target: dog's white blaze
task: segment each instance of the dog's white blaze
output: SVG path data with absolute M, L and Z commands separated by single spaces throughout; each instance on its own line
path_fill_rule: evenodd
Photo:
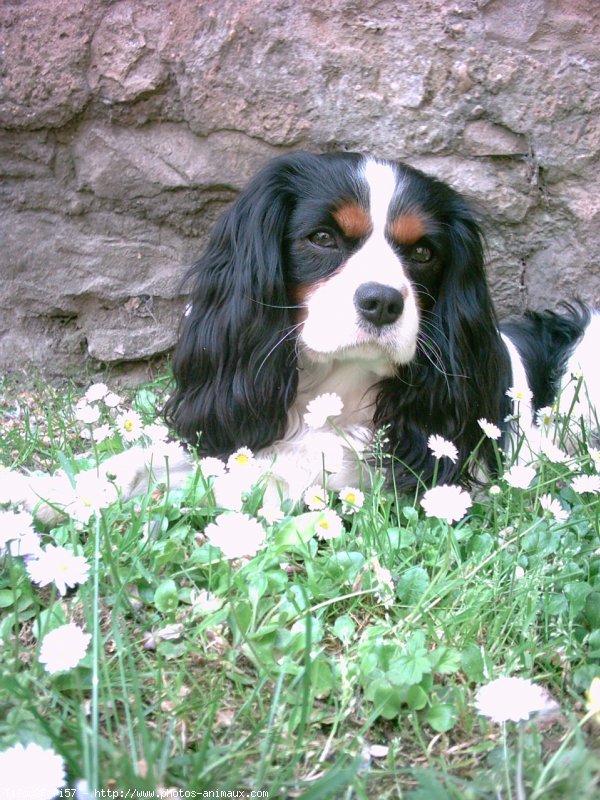
M 396 176 L 391 166 L 370 159 L 365 162 L 362 172 L 369 191 L 369 212 L 373 226 L 373 235 L 379 234 L 383 235 L 387 221 L 392 200 L 396 190 Z

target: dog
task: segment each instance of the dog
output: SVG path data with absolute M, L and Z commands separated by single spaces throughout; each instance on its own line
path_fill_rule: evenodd
M 390 483 L 400 491 L 428 485 L 435 473 L 438 484 L 476 481 L 496 464 L 493 442 L 482 435 L 482 420 L 500 428 L 504 450 L 516 450 L 515 413 L 528 441 L 539 435 L 535 412 L 558 401 L 562 410 L 569 410 L 576 399 L 589 428 L 596 426 L 595 407 L 600 407 L 600 383 L 595 364 L 600 338 L 600 314 L 580 303 L 565 305 L 561 311 L 533 312 L 501 326 L 496 317 L 484 268 L 484 246 L 479 220 L 464 197 L 445 183 L 405 164 L 348 152 L 317 155 L 303 152 L 282 155 L 265 165 L 217 222 L 205 251 L 190 272 L 190 301 L 182 320 L 172 364 L 175 386 L 164 413 L 178 441 L 160 450 L 134 448 L 101 464 L 100 477 L 108 476 L 124 499 L 145 490 L 151 477 L 178 486 L 194 466 L 188 450 L 225 459 L 241 447 L 249 448 L 267 469 L 279 495 L 298 501 L 307 485 L 324 482 L 332 489 L 369 482 L 376 448 Z M 67 481 L 62 475 L 21 479 L 14 497 L 48 521 L 64 503 Z M 343 407 L 329 426 L 310 426 L 307 410 L 316 397 L 334 392 Z M 427 443 L 433 433 L 454 443 L 458 458 L 436 460 Z M 573 386 L 572 374 L 586 375 L 586 395 Z

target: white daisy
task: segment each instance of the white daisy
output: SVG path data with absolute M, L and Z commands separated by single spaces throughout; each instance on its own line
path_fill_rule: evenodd
M 207 479 L 211 477 L 216 477 L 224 475 L 226 472 L 226 465 L 221 459 L 214 457 L 204 457 L 197 463 L 200 469 L 203 477 Z
M 105 423 L 96 428 L 92 431 L 92 435 L 93 441 L 97 444 L 101 443 L 112 436 L 113 432 L 109 424 Z
M 537 474 L 533 467 L 524 465 L 515 465 L 504 473 L 503 478 L 512 488 L 527 489 Z
M 274 501 L 264 502 L 264 505 L 258 510 L 257 515 L 258 516 L 265 520 L 266 524 L 271 526 L 276 524 L 284 519 L 284 513 L 279 504 Z
M 205 531 L 205 535 L 212 546 L 221 549 L 225 558 L 232 559 L 244 557 L 253 557 L 266 543 L 266 531 L 259 522 L 245 514 L 234 512 L 230 512 L 219 515 L 214 522 L 208 525 Z
M 169 438 L 169 429 L 164 425 L 157 423 L 152 423 L 152 424 L 144 426 L 143 435 L 149 440 L 150 444 L 163 444 L 167 442 Z
M 436 459 L 447 458 L 456 463 L 458 456 L 458 450 L 452 442 L 437 434 L 433 434 L 429 436 L 427 444 L 433 455 Z
M 338 496 L 342 503 L 342 512 L 349 514 L 354 513 L 358 510 L 363 507 L 365 498 L 363 492 L 358 489 L 348 486 L 346 486 L 340 491 Z
M 596 493 L 600 492 L 600 475 L 586 475 L 582 474 L 574 477 L 571 485 L 574 491 L 580 494 L 589 493 Z
M 549 406 L 540 408 L 536 413 L 537 422 L 539 426 L 547 431 L 552 427 L 555 421 L 556 417 L 554 409 Z
M 463 518 L 472 504 L 472 501 L 469 493 L 457 486 L 444 484 L 428 490 L 421 500 L 421 506 L 424 508 L 426 516 L 444 519 L 450 524 Z
M 323 540 L 327 540 L 337 538 L 343 531 L 343 522 L 338 513 L 331 509 L 325 509 L 317 520 L 315 525 L 316 535 Z
M 71 588 L 86 581 L 89 576 L 89 565 L 83 556 L 76 556 L 71 550 L 49 544 L 40 553 L 38 557 L 29 561 L 26 566 L 28 572 L 33 582 L 43 587 L 54 582 L 61 596 L 66 594 L 67 588 Z
M 109 390 L 105 383 L 100 382 L 91 385 L 88 389 L 85 394 L 85 398 L 88 403 L 95 402 L 101 400 L 108 394 Z
M 22 478 L 23 477 L 3 465 L 0 465 L 0 505 L 4 505 L 12 502 L 14 495 L 14 489 L 13 482 Z
M 218 507 L 234 511 L 240 511 L 243 505 L 244 499 L 252 490 L 257 481 L 260 479 L 260 470 L 253 466 L 253 468 L 249 467 L 239 468 L 225 474 L 216 476 L 213 481 L 212 490 Z
M 548 438 L 545 437 L 541 439 L 539 446 L 539 452 L 545 456 L 551 463 L 555 463 L 557 464 L 564 463 L 569 459 L 569 455 Z
M 540 505 L 544 512 L 545 512 L 551 516 L 558 522 L 565 522 L 569 517 L 569 513 L 563 508 L 558 499 L 554 498 L 549 494 L 544 494 L 539 497 Z
M 93 425 L 100 419 L 100 409 L 96 406 L 89 405 L 85 400 L 82 402 L 78 403 L 75 409 L 75 418 L 80 422 L 87 425 Z
M 307 404 L 304 416 L 304 420 L 307 426 L 311 428 L 316 429 L 324 427 L 329 418 L 339 416 L 343 409 L 343 400 L 335 393 L 325 393 L 316 397 Z
M 0 774 L 2 778 L 2 792 L 6 798 L 35 798 L 35 800 L 53 800 L 66 782 L 64 759 L 50 748 L 44 748 L 32 742 L 24 746 L 20 743 L 0 752 Z
M 4 553 L 6 547 L 9 542 L 17 540 L 28 534 L 33 533 L 33 516 L 27 512 L 21 511 L 4 510 L 0 512 L 0 555 Z
M 113 392 L 108 392 L 103 399 L 104 404 L 109 408 L 113 409 L 118 407 L 122 402 L 122 398 L 118 395 Z
M 517 722 L 527 720 L 534 713 L 546 714 L 557 709 L 558 705 L 552 698 L 547 690 L 526 679 L 515 677 L 501 677 L 492 681 L 478 690 L 475 701 L 475 705 L 478 713 L 499 724 L 509 721 Z
M 531 391 L 527 388 L 523 387 L 518 388 L 516 387 L 511 387 L 506 391 L 506 395 L 512 400 L 517 403 L 523 402 L 530 403 L 532 399 L 532 395 Z
M 134 410 L 126 410 L 117 417 L 116 424 L 122 438 L 125 442 L 132 442 L 140 438 L 144 431 L 143 423 L 139 413 Z
M 76 484 L 73 495 L 73 499 L 65 508 L 65 512 L 74 520 L 82 524 L 86 525 L 94 515 L 99 515 L 101 509 L 106 508 L 117 499 L 118 493 L 116 487 L 107 480 L 96 475 L 93 470 L 77 474 L 75 480 Z
M 256 467 L 256 461 L 253 453 L 248 447 L 241 447 L 229 456 L 227 463 L 227 468 L 231 471 L 239 469 L 250 469 Z
M 40 649 L 39 660 L 50 674 L 69 670 L 75 668 L 84 657 L 91 639 L 91 635 L 85 632 L 73 622 L 54 629 L 44 636 Z
M 41 535 L 32 530 L 24 533 L 17 538 L 9 542 L 8 549 L 13 557 L 22 557 L 27 563 L 30 559 L 37 558 L 41 551 Z M 0 549 L 0 555 L 2 554 Z
M 496 440 L 500 439 L 501 435 L 501 431 L 499 427 L 484 418 L 479 418 L 478 423 L 484 434 L 487 438 L 491 439 Z
M 305 490 L 303 497 L 304 502 L 310 511 L 322 510 L 328 507 L 329 501 L 329 494 L 320 484 L 314 484 Z
M 315 453 L 320 453 L 321 457 L 320 462 L 324 471 L 331 473 L 339 472 L 342 468 L 344 463 L 344 447 L 340 436 L 331 432 L 313 432 L 311 435 L 311 452 Z M 356 457 L 353 453 L 353 462 Z

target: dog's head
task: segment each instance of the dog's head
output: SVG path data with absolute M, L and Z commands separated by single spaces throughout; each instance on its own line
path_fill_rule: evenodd
M 273 160 L 255 177 L 215 227 L 204 255 L 194 267 L 190 310 L 183 323 L 173 363 L 177 387 L 166 412 L 180 436 L 212 454 L 227 454 L 242 444 L 256 449 L 269 445 L 284 435 L 288 410 L 295 397 L 298 377 L 297 358 L 300 350 L 308 363 L 347 360 L 367 361 L 383 380 L 374 419 L 405 439 L 402 458 L 417 446 L 413 430 L 462 436 L 466 416 L 491 414 L 499 405 L 484 398 L 498 378 L 499 340 L 484 273 L 481 236 L 475 219 L 464 199 L 447 185 L 405 165 L 347 153 L 319 155 L 296 153 Z

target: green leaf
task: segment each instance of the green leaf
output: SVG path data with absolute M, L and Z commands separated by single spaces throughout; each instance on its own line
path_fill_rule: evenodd
M 467 545 L 469 552 L 476 557 L 482 558 L 492 551 L 495 546 L 495 541 L 489 533 L 479 533 L 470 539 Z
M 427 712 L 423 715 L 423 719 L 437 732 L 445 732 L 451 729 L 456 724 L 456 712 L 454 706 L 449 704 L 439 703 L 430 707 Z
M 406 684 L 411 685 L 418 684 L 426 673 L 431 672 L 431 663 L 426 649 L 424 645 L 425 637 L 423 633 L 419 631 L 410 638 L 405 648 L 399 655 L 394 658 L 391 668 L 387 671 L 387 676 L 394 685 Z
M 331 693 L 334 684 L 333 673 L 330 665 L 322 659 L 318 659 L 311 665 L 311 684 L 315 697 L 319 698 L 323 698 L 327 696 Z
M 397 585 L 397 592 L 400 599 L 405 604 L 410 606 L 415 605 L 421 600 L 429 585 L 429 577 L 427 572 L 423 567 L 416 566 L 408 569 L 400 576 Z
M 177 592 L 177 587 L 174 581 L 170 579 L 162 582 L 157 588 L 154 594 L 154 604 L 158 611 L 164 614 L 170 614 L 174 613 L 178 606 L 179 602 Z
M 239 602 L 230 605 L 231 626 L 234 630 L 244 634 L 248 629 L 252 620 L 252 608 L 250 604 L 245 602 Z
M 142 388 L 136 393 L 135 404 L 136 408 L 142 415 L 147 416 L 153 419 L 157 416 L 157 397 L 155 392 L 148 388 Z
M 404 700 L 404 693 L 403 689 L 395 686 L 388 680 L 381 678 L 376 681 L 368 687 L 366 694 L 367 699 L 372 701 L 379 715 L 387 719 L 393 719 L 398 715 L 402 707 Z
M 278 529 L 274 537 L 274 544 L 275 548 L 284 550 L 289 548 L 300 547 L 308 542 L 314 537 L 316 523 L 321 515 L 321 511 L 304 513 L 292 518 Z
M 325 567 L 329 575 L 339 583 L 346 582 L 351 584 L 355 581 L 365 562 L 365 557 L 361 553 L 353 551 L 343 551 L 341 552 L 332 554 L 325 562 Z
M 452 674 L 458 671 L 461 665 L 461 654 L 457 649 L 443 645 L 430 652 L 429 656 L 432 666 L 433 671 L 442 674 Z
M 334 634 L 341 640 L 343 644 L 348 645 L 354 636 L 356 629 L 355 623 L 349 615 L 342 615 L 336 619 L 333 628 Z
M 600 658 L 600 630 L 594 630 L 590 635 L 587 642 L 588 646 L 588 657 L 594 659 Z
M 255 606 L 266 591 L 268 587 L 268 581 L 266 576 L 261 573 L 254 573 L 249 581 L 247 585 L 248 597 L 253 606 Z
M 548 593 L 544 598 L 545 609 L 547 614 L 552 615 L 558 615 L 566 613 L 568 609 L 568 603 L 567 599 L 563 593 Z
M 420 685 L 413 685 L 407 690 L 405 701 L 410 709 L 418 711 L 426 707 L 428 700 L 428 695 Z
M 414 532 L 407 529 L 402 529 L 399 541 L 399 548 L 412 548 L 416 541 L 416 536 Z
M 462 669 L 469 681 L 475 683 L 481 683 L 485 680 L 484 669 L 484 660 L 479 647 L 474 643 L 467 646 L 463 651 L 461 657 L 461 663 Z
M 6 608 L 11 607 L 15 598 L 15 594 L 12 590 L 6 589 L 2 589 L 0 592 L 0 608 Z M 19 594 L 17 591 L 17 598 Z
M 585 602 L 584 611 L 585 620 L 591 629 L 596 629 L 600 628 L 600 593 L 596 591 L 592 591 L 586 598 Z
M 587 583 L 582 581 L 578 582 L 574 581 L 566 584 L 564 590 L 569 602 L 569 609 L 571 617 L 572 618 L 576 617 L 584 608 L 588 596 L 592 590 L 592 587 Z
M 162 552 L 159 551 L 156 555 L 156 566 L 160 568 L 161 567 L 170 564 L 182 564 L 186 559 L 186 550 L 177 542 L 169 539 L 162 548 Z
M 418 510 L 412 506 L 404 506 L 401 510 L 402 515 L 409 523 L 418 521 Z

